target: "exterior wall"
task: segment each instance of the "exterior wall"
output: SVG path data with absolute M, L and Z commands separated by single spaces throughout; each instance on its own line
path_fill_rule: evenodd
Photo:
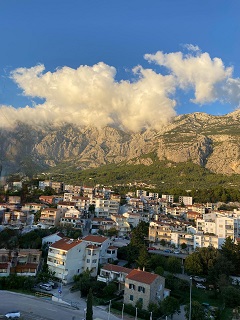
M 84 264 L 85 246 L 83 243 L 79 243 L 79 244 L 67 251 L 55 248 L 50 248 L 48 254 L 48 258 L 47 263 L 51 271 L 55 272 L 55 276 L 65 284 L 69 283 L 73 281 L 73 277 L 74 275 L 82 273 L 84 269 Z
M 149 231 L 149 241 L 156 242 L 158 242 L 163 239 L 166 241 L 171 241 L 171 227 L 167 224 L 160 223 L 156 222 L 150 222 Z
M 129 304 L 135 306 L 138 301 L 141 300 L 143 304 L 143 310 L 147 310 L 150 302 L 157 303 L 163 299 L 165 280 L 163 277 L 158 276 L 155 281 L 153 281 L 150 285 L 145 283 L 138 282 L 131 279 L 126 278 L 125 282 L 124 297 L 124 303 Z M 134 288 L 130 288 L 133 287 L 134 285 Z
M 192 205 L 192 197 L 186 196 L 179 196 L 179 203 L 183 203 L 185 205 Z
M 90 248 L 86 248 L 85 253 L 86 257 L 85 259 L 84 270 L 91 270 L 91 274 L 93 277 L 97 276 L 98 270 L 98 264 L 99 260 L 100 252 L 99 248 L 93 248 L 95 249 Z

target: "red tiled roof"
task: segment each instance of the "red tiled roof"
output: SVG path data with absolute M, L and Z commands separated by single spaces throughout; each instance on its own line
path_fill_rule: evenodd
M 100 269 L 104 270 L 117 272 L 122 273 L 129 274 L 132 270 L 132 269 L 116 265 L 111 264 L 107 264 L 105 265 Z
M 0 263 L 0 269 L 8 269 L 9 265 L 9 263 Z
M 150 284 L 159 276 L 156 274 L 154 274 L 140 270 L 134 269 L 128 274 L 126 278 L 131 280 L 147 284 L 151 285 Z
M 77 245 L 82 242 L 82 240 L 66 238 L 63 238 L 56 242 L 51 245 L 50 248 L 62 249 L 63 250 L 67 251 L 71 249 Z
M 87 241 L 98 243 L 102 243 L 108 239 L 107 237 L 94 235 L 87 235 L 89 236 L 85 236 L 82 240 Z
M 75 202 L 67 201 L 60 201 L 59 200 L 58 205 L 73 206 L 75 205 Z
M 117 247 L 113 246 L 109 246 L 108 249 L 119 249 Z
M 17 265 L 16 267 L 16 271 L 19 271 L 25 269 L 35 269 L 35 271 L 38 267 L 38 264 L 34 263 L 25 263 L 27 264 Z

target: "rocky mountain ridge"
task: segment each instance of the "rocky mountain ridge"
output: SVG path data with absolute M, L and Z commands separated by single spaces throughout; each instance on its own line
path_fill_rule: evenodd
M 38 128 L 20 123 L 11 131 L 0 129 L 0 143 L 1 161 L 3 169 L 2 175 L 12 172 L 24 172 L 42 170 L 52 167 L 62 162 L 66 162 L 69 166 L 73 166 L 82 169 L 97 167 L 104 164 L 125 162 L 133 164 L 142 163 L 149 166 L 153 161 L 147 154 L 155 153 L 158 159 L 177 163 L 191 161 L 216 173 L 231 174 L 240 174 L 240 110 L 223 116 L 214 116 L 203 113 L 186 114 L 177 116 L 171 123 L 164 127 L 160 131 L 148 130 L 138 133 L 125 132 L 115 128 L 107 127 L 101 129 L 95 128 L 80 128 L 68 124 L 57 128 L 53 127 Z

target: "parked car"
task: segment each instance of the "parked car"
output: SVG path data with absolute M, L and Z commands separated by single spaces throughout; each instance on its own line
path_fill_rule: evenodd
M 50 284 L 46 283 L 44 284 L 40 284 L 39 287 L 44 290 L 49 291 L 53 290 L 52 289 L 52 286 Z
M 175 250 L 174 253 L 175 254 L 180 254 L 180 251 L 179 250 Z
M 206 279 L 198 276 L 194 276 L 193 279 L 197 282 L 206 282 Z
M 198 283 L 196 284 L 196 288 L 202 289 L 206 289 L 206 286 L 202 285 L 204 284 Z
M 9 319 L 13 319 L 16 318 L 14 319 L 20 318 L 20 311 L 12 311 L 5 314 L 6 319 L 7 318 Z
M 154 247 L 148 247 L 147 250 L 149 251 L 154 250 L 158 250 Z
M 171 253 L 171 250 L 169 249 L 165 249 L 164 252 L 169 253 Z

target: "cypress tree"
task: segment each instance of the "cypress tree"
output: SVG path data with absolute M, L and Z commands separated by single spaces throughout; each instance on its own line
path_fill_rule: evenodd
M 87 305 L 86 316 L 86 320 L 93 320 L 93 297 L 92 290 L 90 287 L 89 292 L 87 298 Z

